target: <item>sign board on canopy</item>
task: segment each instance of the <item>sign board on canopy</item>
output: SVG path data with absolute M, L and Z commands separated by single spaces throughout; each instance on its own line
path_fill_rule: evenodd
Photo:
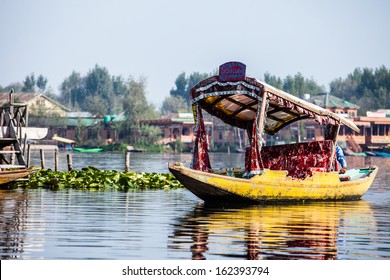
M 232 61 L 233 62 L 229 62 L 222 64 L 219 68 L 219 81 L 225 82 L 226 81 L 236 81 L 245 80 L 246 70 L 246 65 L 240 62 L 236 62 Z

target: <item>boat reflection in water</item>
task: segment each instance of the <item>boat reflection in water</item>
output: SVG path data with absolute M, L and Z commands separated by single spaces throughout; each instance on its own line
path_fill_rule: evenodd
M 373 213 L 369 203 L 365 201 L 346 202 L 316 203 L 306 205 L 273 205 L 263 206 L 259 205 L 242 208 L 234 208 L 226 209 L 210 207 L 204 204 L 198 204 L 193 210 L 183 217 L 178 219 L 173 226 L 173 236 L 169 236 L 169 246 L 170 250 L 190 251 L 193 259 L 212 259 L 229 258 L 254 260 L 259 259 L 340 259 L 346 256 L 350 257 L 350 251 L 354 250 L 353 246 L 361 246 L 357 239 L 367 237 L 367 233 L 376 231 L 376 224 Z M 218 244 L 214 239 L 220 240 Z M 349 231 L 353 231 L 352 237 Z M 350 240 L 346 240 L 347 236 Z
M 0 232 L 1 236 L 0 241 L 0 259 L 15 259 L 24 252 L 24 240 L 25 236 L 24 232 L 26 228 L 27 205 L 27 192 L 23 191 L 12 192 L 4 190 L 0 190 L 0 217 L 2 217 L 2 221 L 0 223 Z

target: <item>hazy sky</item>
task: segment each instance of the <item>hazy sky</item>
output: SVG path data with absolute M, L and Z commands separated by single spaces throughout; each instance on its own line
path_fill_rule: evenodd
M 247 74 L 262 80 L 265 72 L 281 77 L 302 73 L 304 77 L 312 78 L 322 85 L 328 86 L 333 79 L 346 76 L 358 67 L 378 68 L 383 65 L 390 69 L 390 0 L 326 0 L 322 1 L 264 0 L 195 0 L 191 1 L 179 0 L 107 0 L 0 0 L 0 83 L 3 87 L 15 82 L 21 82 L 31 73 L 47 77 L 49 85 L 56 93 L 61 82 L 75 70 L 84 76 L 97 64 L 108 69 L 110 75 L 120 75 L 127 79 L 130 75 L 137 79 L 141 76 L 147 77 L 147 98 L 158 106 L 169 93 L 178 75 L 184 71 L 188 74 L 194 72 L 211 73 L 221 64 L 228 61 L 241 61 L 247 65 Z

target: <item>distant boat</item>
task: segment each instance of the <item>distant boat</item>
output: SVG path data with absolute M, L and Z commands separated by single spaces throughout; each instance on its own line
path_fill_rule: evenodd
M 390 157 L 390 152 L 376 151 L 375 153 L 377 156 L 386 157 Z
M 388 144 L 387 146 L 383 146 L 380 150 L 376 151 L 375 150 L 375 154 L 378 156 L 385 157 L 390 157 L 390 147 Z
M 88 153 L 97 153 L 103 151 L 103 148 L 86 148 L 74 147 L 73 150 L 77 152 Z

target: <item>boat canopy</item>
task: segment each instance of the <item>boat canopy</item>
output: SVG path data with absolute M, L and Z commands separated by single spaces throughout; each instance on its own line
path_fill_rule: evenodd
M 219 81 L 218 76 L 213 76 L 197 84 L 191 91 L 192 104 L 199 104 L 202 109 L 219 118 L 226 123 L 245 129 L 251 127 L 264 96 L 268 102 L 266 110 L 266 116 L 264 130 L 268 134 L 273 135 L 284 127 L 290 124 L 303 119 L 310 118 L 315 120 L 322 125 L 345 125 L 357 132 L 361 131 L 356 125 L 347 119 L 330 111 L 305 101 L 254 78 L 246 77 L 245 80 L 232 82 L 223 82 Z
M 191 89 L 191 99 L 193 105 L 198 105 L 203 109 L 212 115 L 217 117 L 226 123 L 230 125 L 245 129 L 251 129 L 253 122 L 257 115 L 264 100 L 266 100 L 265 109 L 264 132 L 273 135 L 284 127 L 290 124 L 303 119 L 310 118 L 315 120 L 322 125 L 332 125 L 334 126 L 345 125 L 357 132 L 361 131 L 354 123 L 347 119 L 330 111 L 301 99 L 258 80 L 254 78 L 243 76 L 239 78 L 235 75 L 235 79 L 230 79 L 222 77 L 220 67 L 220 75 L 210 77 L 200 82 Z M 229 62 L 231 68 L 237 67 L 238 62 Z

